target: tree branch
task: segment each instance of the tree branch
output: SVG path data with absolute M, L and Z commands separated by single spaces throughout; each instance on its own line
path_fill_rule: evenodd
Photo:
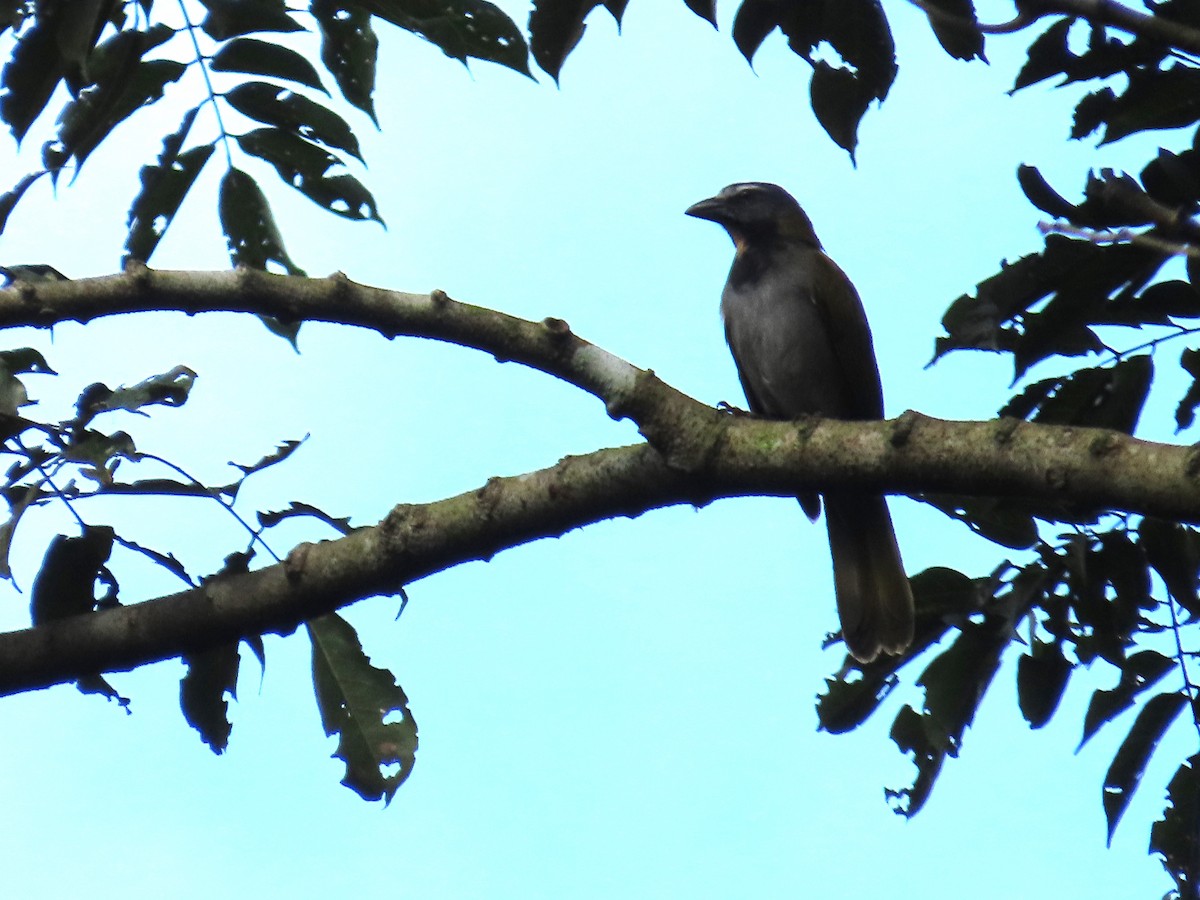
M 123 670 L 253 634 L 292 631 L 299 622 L 374 595 L 385 594 L 442 569 L 615 516 L 635 516 L 657 507 L 745 495 L 793 495 L 810 488 L 1009 496 L 1131 511 L 1178 520 L 1200 521 L 1200 449 L 1146 442 L 1114 432 L 1030 424 L 1016 419 L 979 423 L 945 422 L 910 412 L 889 422 L 856 423 L 814 419 L 784 424 L 718 412 L 576 336 L 558 320 L 535 323 L 450 300 L 444 294 L 410 295 L 356 285 L 341 276 L 314 281 L 259 273 L 153 273 L 143 270 L 101 279 L 26 285 L 0 292 L 0 325 L 43 324 L 140 310 L 241 311 L 370 327 L 383 333 L 437 338 L 486 351 L 565 379 L 604 400 L 610 415 L 634 419 L 650 443 L 596 451 L 523 476 L 493 479 L 477 490 L 430 504 L 397 506 L 382 523 L 333 541 L 300 545 L 283 563 L 210 582 L 194 590 L 0 636 L 0 695 L 66 682 L 96 671 Z

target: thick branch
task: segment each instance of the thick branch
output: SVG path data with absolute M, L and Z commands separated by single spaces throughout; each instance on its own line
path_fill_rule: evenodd
M 373 595 L 389 593 L 431 573 L 600 520 L 679 503 L 703 504 L 720 497 L 757 494 L 791 495 L 813 487 L 1014 496 L 1139 512 L 1179 520 L 1200 521 L 1200 454 L 1193 448 L 1152 443 L 1104 431 L 1035 425 L 1015 420 L 979 423 L 946 423 L 911 412 L 892 422 L 852 423 L 823 420 L 781 423 L 721 413 L 679 393 L 653 376 L 576 337 L 559 321 L 534 323 L 434 296 L 394 293 L 355 285 L 340 277 L 314 281 L 252 273 L 192 274 L 143 272 L 103 279 L 30 286 L 0 292 L 0 325 L 43 324 L 138 310 L 235 310 L 366 326 L 385 333 L 433 337 L 481 349 L 561 377 L 604 400 L 611 415 L 633 418 L 651 444 L 597 451 L 524 476 L 492 480 L 476 491 L 430 504 L 397 506 L 382 523 L 340 539 L 297 548 L 284 563 L 156 600 L 0 636 L 0 695 L 65 682 L 95 671 L 123 670 L 247 635 L 290 631 L 300 622 Z

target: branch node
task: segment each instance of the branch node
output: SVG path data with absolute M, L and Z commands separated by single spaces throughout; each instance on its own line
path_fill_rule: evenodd
M 1023 424 L 1024 420 L 1016 417 L 1005 416 L 996 420 L 996 426 L 994 434 L 994 440 L 997 446 L 1004 447 L 1009 444 L 1019 427 Z
M 921 419 L 921 414 L 913 410 L 906 410 L 897 418 L 892 426 L 889 439 L 892 447 L 897 449 L 907 445 L 912 434 Z
M 1200 472 L 1200 445 L 1193 445 L 1187 456 L 1184 468 L 1185 474 L 1190 478 L 1195 478 Z
M 287 555 L 283 562 L 285 575 L 288 581 L 293 584 L 299 581 L 304 575 L 310 550 L 313 545 L 307 541 L 293 548 Z
M 1048 485 L 1055 490 L 1062 491 L 1067 488 L 1069 480 L 1067 474 L 1063 469 L 1056 466 L 1053 466 L 1046 469 L 1045 480 Z
M 546 317 L 542 323 L 552 339 L 556 341 L 561 341 L 572 335 L 569 324 L 564 320 L 552 317 Z
M 151 271 L 144 261 L 136 258 L 131 257 L 125 263 L 123 268 L 124 272 L 131 280 L 137 288 L 144 288 L 148 283 Z
M 440 289 L 435 289 L 430 292 L 430 301 L 436 306 L 443 306 L 450 302 L 450 298 L 446 292 Z
M 1101 458 L 1110 455 L 1118 450 L 1121 442 L 1118 436 L 1111 432 L 1104 432 L 1093 437 L 1089 444 L 1088 448 L 1090 455 L 1097 458 Z

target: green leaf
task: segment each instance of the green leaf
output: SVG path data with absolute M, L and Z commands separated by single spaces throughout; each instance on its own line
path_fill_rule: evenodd
M 135 60 L 131 66 L 112 73 L 110 78 L 81 94 L 77 100 L 65 106 L 59 118 L 59 140 L 67 153 L 77 159 L 76 177 L 81 166 L 91 153 L 111 132 L 115 127 L 140 108 L 161 99 L 168 84 L 178 80 L 186 70 L 186 65 L 172 60 L 153 60 L 139 63 Z
M 42 171 L 23 177 L 11 190 L 0 196 L 0 234 L 2 234 L 7 225 L 7 220 L 28 189 L 40 178 L 48 172 Z
M 1064 656 L 1060 644 L 1034 641 L 1030 653 L 1024 654 L 1018 659 L 1017 680 L 1019 708 L 1032 729 L 1039 729 L 1048 722 L 1059 705 L 1073 666 Z
M 716 15 L 716 0 L 683 0 L 691 11 L 711 24 L 717 28 Z M 615 16 L 619 22 L 621 17 Z
M 500 8 L 485 0 L 355 0 L 352 4 L 423 38 L 441 49 L 446 55 L 464 63 L 471 57 L 497 63 L 529 76 L 527 45 L 519 28 Z
M 118 535 L 115 540 L 122 546 L 146 557 L 171 573 L 187 584 L 194 586 L 195 582 L 179 559 L 170 553 L 163 553 Z
M 1015 416 L 1043 424 L 1106 428 L 1130 434 L 1135 430 L 1153 378 L 1153 364 L 1150 356 L 1146 354 L 1126 358 L 1111 366 L 1080 369 L 1066 376 L 1046 379 L 1030 386 L 1001 409 L 999 416 Z
M 229 71 L 267 76 L 295 82 L 327 93 L 322 85 L 317 71 L 307 59 L 296 51 L 278 44 L 250 38 L 237 38 L 226 43 L 211 60 L 211 68 L 216 71 Z
M 356 529 L 350 525 L 350 517 L 335 517 L 310 504 L 298 501 L 292 501 L 287 509 L 275 511 L 259 512 L 257 516 L 260 525 L 263 529 L 272 527 L 287 519 L 299 517 L 311 517 L 322 521 L 341 534 L 349 534 Z
M 301 137 L 293 131 L 280 128 L 259 128 L 236 137 L 237 142 L 243 151 L 266 161 L 275 167 L 281 179 L 290 184 L 296 178 L 320 178 L 332 167 L 343 164 L 339 157 L 318 145 Z
M 13 485 L 4 491 L 4 495 L 10 507 L 11 515 L 0 527 L 0 578 L 12 581 L 12 570 L 9 562 L 13 539 L 21 518 L 28 508 L 44 495 L 37 485 Z
M 326 107 L 283 87 L 260 82 L 248 82 L 235 88 L 224 95 L 232 107 L 247 117 L 346 152 L 361 160 L 358 142 L 350 127 L 342 117 Z
M 307 626 L 313 649 L 313 676 L 317 702 L 326 735 L 339 734 L 339 744 L 335 755 L 346 763 L 346 774 L 341 782 L 367 800 L 390 799 L 412 771 L 418 740 L 416 724 L 408 707 L 408 700 L 391 673 L 373 666 L 366 655 L 352 626 L 335 613 L 311 620 Z M 385 773 L 384 768 L 398 765 L 395 772 Z M 400 721 L 386 721 L 396 714 L 401 716 Z
M 31 600 L 31 620 L 35 626 L 77 615 L 93 612 L 98 602 L 95 592 L 96 582 L 107 574 L 105 564 L 110 557 L 115 533 L 110 526 L 84 526 L 82 535 L 78 537 L 57 536 L 51 541 L 32 587 Z
M 1162 70 L 1155 68 L 1137 68 L 1128 72 L 1128 85 L 1123 93 L 1114 97 L 1095 112 L 1106 127 L 1101 144 L 1108 144 L 1140 131 L 1168 129 L 1190 126 L 1200 119 L 1200 71 L 1189 65 L 1175 63 Z
M 1120 678 L 1116 687 L 1108 690 L 1095 690 L 1085 715 L 1082 737 L 1077 748 L 1076 753 L 1105 725 L 1133 706 L 1135 699 L 1143 692 L 1153 686 L 1177 666 L 1175 660 L 1152 650 L 1142 650 L 1128 657 L 1121 666 Z
M 130 387 L 122 386 L 94 402 L 91 407 L 94 413 L 120 410 L 139 412 L 143 407 L 151 405 L 181 406 L 186 402 L 197 375 L 192 369 L 181 365 L 165 373 L 148 378 Z
M 831 138 L 853 157 L 857 141 L 857 127 L 870 103 L 885 98 L 897 74 L 894 43 L 882 5 L 876 0 L 842 0 L 826 3 L 779 3 L 774 0 L 744 0 L 734 19 L 733 37 L 740 51 L 750 61 L 767 36 L 777 27 L 788 37 L 789 47 L 812 65 L 811 99 L 814 113 Z M 818 59 L 815 52 L 824 43 L 841 57 L 842 65 L 832 65 L 824 58 Z
M 1160 854 L 1164 867 L 1176 882 L 1179 898 L 1195 896 L 1195 885 L 1200 882 L 1200 830 L 1195 826 L 1200 817 L 1200 754 L 1191 757 L 1180 766 L 1167 788 L 1167 805 L 1162 818 L 1152 826 L 1149 852 Z
M 233 462 L 228 463 L 243 472 L 243 478 L 286 460 L 297 449 L 307 440 L 307 436 L 299 441 L 294 439 L 283 441 L 274 452 L 263 457 L 251 465 L 244 465 Z
M 1145 552 L 1147 559 L 1163 580 L 1173 600 L 1193 616 L 1200 616 L 1200 600 L 1197 596 L 1197 574 L 1200 570 L 1200 536 L 1193 530 L 1181 524 L 1146 516 L 1138 528 L 1139 543 Z
M 232 727 L 228 719 L 228 702 L 226 694 L 236 700 L 236 685 L 240 659 L 238 651 L 239 641 L 234 641 L 182 656 L 188 670 L 180 683 L 180 706 L 187 722 L 198 731 L 202 739 L 215 754 L 221 754 L 227 747 Z
M 936 508 L 949 517 L 963 523 L 975 533 L 997 544 L 1014 549 L 1028 549 L 1038 540 L 1037 526 L 1029 507 L 1017 500 L 961 495 L 935 494 L 923 494 L 918 499 Z
M 204 144 L 181 153 L 180 149 L 199 109 L 195 107 L 186 113 L 178 130 L 166 137 L 156 165 L 142 167 L 140 173 L 141 189 L 130 208 L 127 220 L 128 235 L 126 239 L 124 263 L 132 259 L 148 262 L 172 222 L 188 192 L 195 182 L 214 149 L 214 144 Z
M 294 264 L 288 255 L 266 198 L 252 177 L 239 169 L 231 168 L 221 180 L 218 209 L 221 224 L 228 243 L 232 264 L 265 271 L 269 263 L 275 263 L 292 275 L 303 275 L 304 271 Z
M 0 117 L 10 128 L 15 139 L 19 143 L 42 112 L 68 69 L 70 63 L 63 57 L 57 41 L 52 23 L 39 15 L 32 26 L 22 33 L 0 75 L 0 82 L 4 87 L 4 93 L 0 95 Z
M 239 144 L 246 152 L 259 157 L 272 164 L 282 180 L 328 211 L 352 220 L 372 220 L 383 223 L 372 195 L 356 178 L 345 174 L 330 176 L 323 174 L 332 166 L 342 164 L 340 158 L 291 132 L 275 128 L 262 128 L 238 137 Z
M 1175 411 L 1176 429 L 1177 433 L 1182 430 L 1191 427 L 1195 419 L 1195 410 L 1200 404 L 1200 351 L 1192 348 L 1186 348 L 1181 352 L 1180 366 L 1193 379 Z
M 558 82 L 562 64 L 581 39 L 586 28 L 584 21 L 595 8 L 601 5 L 601 0 L 534 0 L 529 19 L 530 50 L 539 67 Z
M 255 0 L 251 3 L 244 0 L 199 0 L 207 8 L 207 14 L 200 27 L 211 37 L 219 41 L 254 32 L 276 32 L 287 33 L 303 30 L 302 26 L 293 20 L 289 14 L 284 0 Z
M 372 27 L 370 14 L 361 8 L 332 0 L 311 0 L 310 9 L 321 32 L 321 59 L 324 66 L 333 76 L 343 97 L 350 103 L 365 112 L 378 127 L 372 97 L 375 85 L 378 39 Z
M 1108 824 L 1108 841 L 1110 845 L 1116 828 L 1139 784 L 1151 755 L 1174 720 L 1187 705 L 1187 699 L 1181 692 L 1161 693 L 1148 701 L 1139 713 L 1128 735 L 1117 752 L 1105 778 L 1103 793 L 1103 803 Z
M 931 28 L 942 47 L 953 58 L 968 61 L 976 58 L 984 60 L 984 36 L 979 26 L 973 0 L 928 0 L 927 12 Z
M 1003 650 L 1009 643 L 1011 628 L 1003 617 L 993 617 L 981 623 L 966 622 L 949 648 L 936 656 L 916 682 L 926 688 L 924 710 L 919 714 L 909 706 L 903 707 L 895 720 L 891 735 L 902 752 L 911 752 L 918 771 L 913 786 L 887 792 L 898 803 L 897 811 L 909 818 L 918 812 L 928 797 L 946 756 L 958 756 L 963 736 L 998 668 Z

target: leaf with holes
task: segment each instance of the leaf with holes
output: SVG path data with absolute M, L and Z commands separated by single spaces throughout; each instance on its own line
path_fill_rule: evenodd
M 1133 706 L 1135 699 L 1143 692 L 1152 687 L 1174 668 L 1176 661 L 1153 650 L 1143 650 L 1128 657 L 1122 665 L 1120 679 L 1116 687 L 1108 690 L 1095 690 L 1085 715 L 1082 737 L 1076 751 L 1080 749 L 1105 725 Z
M 333 77 L 342 95 L 347 101 L 367 114 L 378 125 L 372 98 L 375 85 L 378 39 L 372 27 L 370 14 L 361 8 L 340 3 L 335 0 L 312 0 L 310 10 L 316 21 L 321 34 L 321 61 Z
M 147 263 L 170 226 L 182 203 L 214 150 L 213 143 L 201 145 L 182 153 L 180 149 L 199 110 L 196 106 L 186 113 L 179 128 L 165 139 L 156 165 L 142 167 L 140 173 L 141 189 L 131 205 L 127 220 L 128 233 L 126 238 L 124 263 L 134 259 Z
M 1195 896 L 1195 884 L 1200 883 L 1200 830 L 1195 826 L 1200 817 L 1200 755 L 1193 755 L 1181 765 L 1168 785 L 1167 804 L 1162 819 L 1152 825 L 1149 852 L 1159 854 L 1164 867 L 1176 881 L 1179 897 Z
M 349 125 L 341 116 L 324 106 L 284 87 L 256 81 L 240 85 L 225 94 L 225 98 L 234 109 L 252 119 L 287 131 L 336 149 L 341 149 L 361 160 L 358 142 Z
M 236 700 L 236 688 L 240 659 L 238 651 L 239 644 L 236 640 L 182 656 L 187 670 L 180 684 L 180 707 L 188 723 L 199 732 L 202 739 L 214 753 L 219 755 L 227 748 L 232 726 L 228 718 L 228 701 L 225 694 Z
M 226 236 L 232 264 L 265 271 L 270 263 L 278 264 L 290 275 L 301 275 L 305 274 L 289 257 L 267 200 L 255 180 L 248 174 L 236 168 L 231 168 L 222 179 L 219 192 L 218 211 L 223 231 Z
M 1174 720 L 1187 704 L 1187 699 L 1181 692 L 1162 693 L 1149 700 L 1139 713 L 1129 733 L 1116 754 L 1106 776 L 1103 789 L 1103 803 L 1108 824 L 1107 840 L 1110 845 L 1116 828 L 1139 784 L 1151 755 Z
M 313 648 L 313 676 L 317 702 L 326 735 L 339 734 L 339 744 L 335 755 L 346 763 L 346 774 L 341 782 L 367 800 L 384 799 L 389 802 L 399 786 L 411 774 L 418 742 L 417 727 L 408 706 L 408 700 L 390 672 L 373 666 L 364 652 L 352 626 L 335 613 L 311 620 L 307 625 Z M 398 766 L 394 772 L 384 772 L 390 766 Z M 387 721 L 397 714 L 401 717 L 399 721 Z
M 491 61 L 528 75 L 528 49 L 520 29 L 501 9 L 486 0 L 355 0 L 353 5 L 362 7 L 377 16 L 423 38 L 438 47 L 448 56 L 465 64 L 469 58 Z

